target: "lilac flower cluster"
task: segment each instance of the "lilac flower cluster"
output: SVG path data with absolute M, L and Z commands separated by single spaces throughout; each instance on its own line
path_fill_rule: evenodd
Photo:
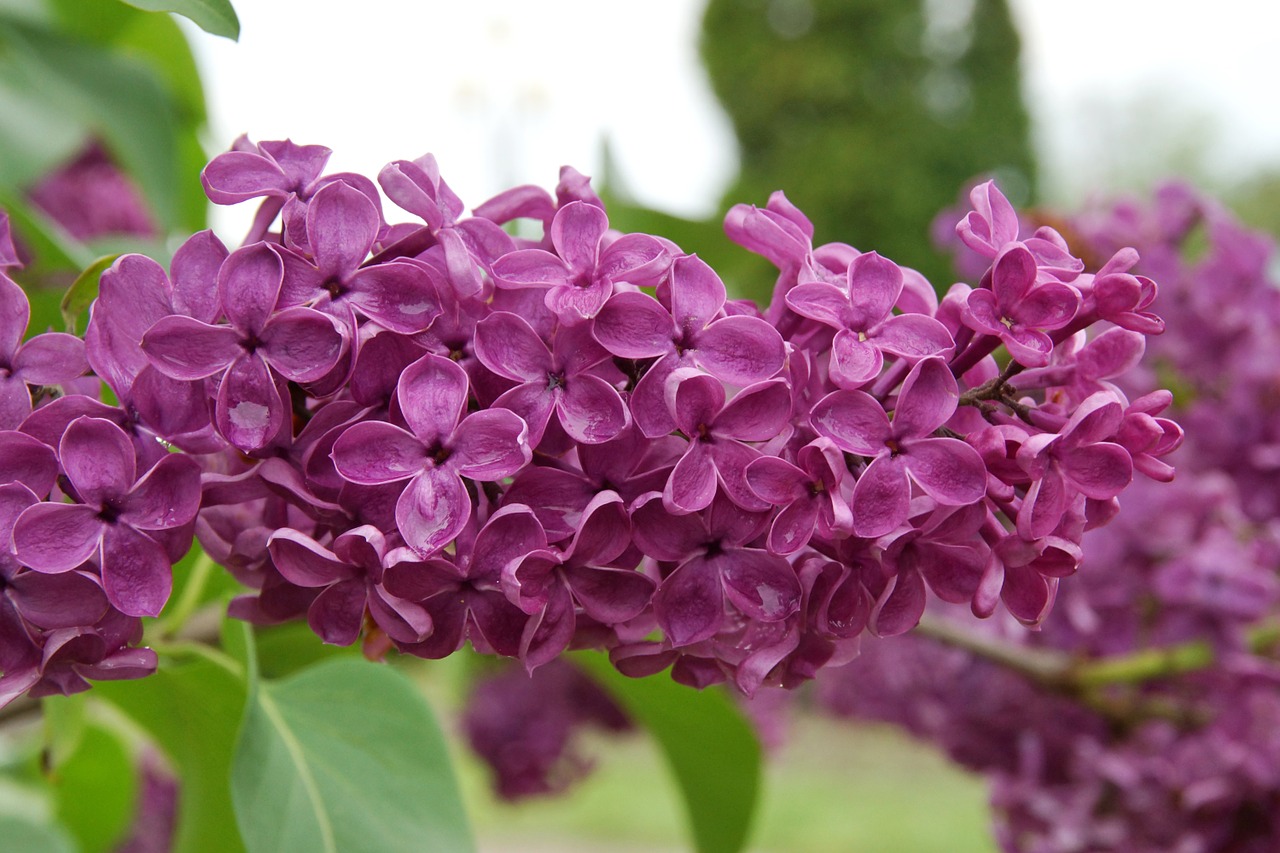
M 232 614 L 261 624 L 304 618 L 324 641 L 439 659 L 470 643 L 536 670 L 572 647 L 606 647 L 619 670 L 638 677 L 672 666 L 675 679 L 698 687 L 728 679 L 748 695 L 764 684 L 794 685 L 855 654 L 860 633 L 902 634 L 920 620 L 928 592 L 987 617 L 1001 604 L 1029 626 L 1045 619 L 1061 580 L 1080 566 L 1082 532 L 1110 520 L 1135 471 L 1163 480 L 1182 431 L 1161 415 L 1167 393 L 1129 398 L 1109 381 L 1162 323 L 1148 311 L 1156 284 L 1129 271 L 1138 256 L 1126 248 L 1092 274 L 1051 228 L 1021 236 L 1014 210 L 991 183 L 978 188 L 958 234 L 990 266 L 976 286 L 956 284 L 940 302 L 920 274 L 845 244 L 814 245 L 812 224 L 779 193 L 762 209 L 738 205 L 725 218 L 730 237 L 779 266 L 778 288 L 766 310 L 731 300 L 715 271 L 665 238 L 615 232 L 587 178 L 566 168 L 554 193 L 520 186 L 478 206 L 469 218 L 430 157 L 388 164 L 376 178 L 325 172 L 328 148 L 242 139 L 203 171 L 206 194 L 220 205 L 261 198 L 249 236 L 232 251 L 207 231 L 181 245 L 168 270 L 143 255 L 124 255 L 102 277 L 83 356 L 120 405 L 49 383 L 72 381 L 71 354 L 38 358 L 12 336 L 14 408 L 0 465 L 40 456 L 40 470 L 7 478 L 17 490 L 5 591 L 25 578 L 84 578 L 122 620 L 157 614 L 171 590 L 167 564 L 185 550 L 193 525 L 202 547 L 253 592 L 232 602 Z M 1078 346 L 1078 334 L 1102 320 L 1116 325 L 1117 346 Z M 39 650 L 49 629 L 16 604 L 11 622 Z M 539 238 L 515 238 L 503 228 L 519 219 L 542 226 Z M 382 194 L 416 220 L 392 225 L 384 217 Z
M 1171 411 L 1188 429 L 1179 479 L 1168 485 L 1135 484 L 1116 523 L 1084 537 L 1092 568 L 1065 589 L 1057 611 L 1032 635 L 992 621 L 981 631 L 939 613 L 930 633 L 936 637 L 864 645 L 860 660 L 821 682 L 825 702 L 840 714 L 895 722 L 943 747 L 958 762 L 989 775 L 998 837 L 1005 850 L 1055 853 L 1094 851 L 1271 851 L 1280 846 L 1280 521 L 1272 450 L 1280 423 L 1280 360 L 1271 356 L 1280 338 L 1280 288 L 1271 273 L 1274 241 L 1243 229 L 1225 210 L 1180 185 L 1161 188 L 1150 205 L 1128 200 L 1081 216 L 1072 223 L 1096 256 L 1105 257 L 1121 242 L 1141 248 L 1144 268 L 1160 274 L 1167 331 L 1147 350 L 1149 368 L 1174 378 L 1179 396 Z M 1111 329 L 1076 348 L 1083 355 L 1117 333 Z M 1107 372 L 1092 364 L 1085 369 L 1092 381 L 1112 381 Z M 1138 369 L 1125 382 L 1145 381 Z

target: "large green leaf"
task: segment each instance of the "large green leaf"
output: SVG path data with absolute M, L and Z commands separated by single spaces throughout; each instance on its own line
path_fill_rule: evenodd
M 229 0 L 123 0 L 128 4 L 144 10 L 173 12 L 187 17 L 207 32 L 234 40 L 239 38 L 239 23 L 238 18 Z
M 601 655 L 583 655 L 576 658 L 639 724 L 645 727 L 659 744 L 683 797 L 696 849 L 700 853 L 738 853 L 748 840 L 760 784 L 761 752 L 758 740 L 745 718 L 721 690 L 696 691 L 662 676 L 634 679 L 619 674 Z
M 69 38 L 51 30 L 42 30 L 0 20 L 0 82 L 30 96 L 23 113 L 6 116 L 6 122 L 56 121 L 51 116 L 74 118 L 89 134 L 102 137 L 123 166 L 139 183 L 160 222 L 173 221 L 179 208 L 177 163 L 178 127 L 173 99 L 146 63 L 121 56 L 81 40 Z
M 120 839 L 132 820 L 138 785 L 138 774 L 134 760 L 117 735 L 101 726 L 91 725 L 86 728 L 77 748 L 67 761 L 53 768 L 49 774 L 57 818 L 78 840 L 83 853 L 100 853 L 111 849 Z
M 236 750 L 231 786 L 238 824 L 249 853 L 329 853 L 384 850 L 465 851 L 474 848 L 443 738 L 430 708 L 408 679 L 393 669 L 360 661 L 336 660 L 320 663 L 279 682 L 261 682 L 250 702 Z
M 140 681 L 109 681 L 96 683 L 93 695 L 112 702 L 144 729 L 168 755 L 177 769 L 182 790 L 174 853 L 232 853 L 244 849 L 235 830 L 235 820 L 228 783 L 236 737 L 247 694 L 245 680 L 229 669 L 206 661 L 178 664 L 166 660 L 156 674 Z

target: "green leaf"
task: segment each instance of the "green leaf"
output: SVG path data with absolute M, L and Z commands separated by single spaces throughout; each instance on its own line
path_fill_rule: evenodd
M 238 18 L 229 0 L 123 0 L 130 5 L 148 11 L 162 11 L 176 13 L 188 18 L 202 29 L 211 34 L 228 38 L 234 41 L 238 39 L 240 27 Z
M 76 847 L 73 841 L 58 827 L 40 823 L 23 816 L 11 815 L 0 815 L 0 835 L 5 853 L 76 853 Z
M 178 133 L 177 115 L 172 97 L 146 62 L 127 58 L 83 41 L 12 23 L 0 24 L 0 82 L 29 93 L 31 102 L 44 111 L 5 118 L 10 121 L 48 120 L 49 115 L 69 116 L 79 122 L 89 135 L 101 136 L 124 169 L 138 182 L 160 222 L 172 222 L 179 207 L 177 161 Z
M 119 840 L 132 821 L 138 786 L 138 772 L 132 757 L 116 734 L 100 726 L 90 725 L 84 732 L 78 748 L 67 761 L 54 769 L 50 774 L 56 814 L 59 820 L 78 840 L 84 853 L 97 853 L 110 850 Z
M 78 334 L 78 321 L 98 296 L 101 275 L 121 256 L 116 254 L 100 257 L 87 267 L 76 279 L 64 295 L 60 304 L 60 308 L 66 331 L 72 334 Z
M 335 660 L 315 665 L 279 682 L 262 682 L 249 705 L 233 763 L 232 788 L 238 825 L 250 853 L 333 853 L 360 850 L 468 851 L 474 848 L 442 735 L 431 710 L 410 681 L 391 668 L 361 661 Z
M 636 680 L 619 674 L 601 655 L 583 655 L 574 657 L 657 740 L 683 797 L 696 849 L 700 853 L 736 853 L 743 849 L 749 834 L 760 785 L 761 749 L 753 730 L 729 698 L 720 690 L 696 691 L 659 675 Z
M 247 690 L 243 675 L 207 661 L 176 665 L 166 662 L 155 674 L 141 681 L 104 681 L 95 684 L 94 696 L 111 702 L 142 727 L 167 754 L 177 770 L 182 791 L 173 853 L 233 853 L 244 849 L 235 829 L 235 819 L 228 782 L 239 723 L 245 704 Z

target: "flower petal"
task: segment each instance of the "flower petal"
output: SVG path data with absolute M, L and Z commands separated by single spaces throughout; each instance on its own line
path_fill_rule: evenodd
M 958 385 L 952 373 L 941 358 L 929 357 L 918 362 L 911 370 L 904 382 L 895 407 L 893 421 L 893 431 L 896 438 L 925 437 L 944 424 L 956 410 L 959 399 Z
M 515 314 L 498 311 L 486 317 L 475 326 L 474 347 L 477 358 L 490 370 L 499 375 L 518 382 L 546 382 L 552 370 L 551 353 L 544 341 L 524 319 Z
M 716 467 L 708 444 L 696 440 L 691 442 L 688 449 L 672 470 L 664 491 L 664 502 L 671 511 L 677 513 L 691 513 L 700 511 L 710 505 L 716 493 Z
M 695 255 L 687 255 L 676 259 L 671 266 L 670 281 L 671 312 L 677 328 L 687 333 L 703 329 L 720 315 L 726 298 L 726 289 L 721 279 L 707 263 Z
M 594 375 L 582 373 L 569 378 L 557 404 L 560 423 L 572 439 L 583 444 L 598 444 L 611 440 L 626 428 L 630 421 L 630 414 L 624 401 L 616 389 L 606 381 Z
M 143 335 L 140 344 L 151 365 L 167 376 L 181 380 L 196 380 L 211 376 L 224 369 L 242 353 L 239 334 L 229 326 L 213 326 L 194 319 L 178 315 L 171 315 L 160 320 Z
M 441 313 L 440 298 L 431 276 L 420 266 L 405 262 L 391 262 L 364 267 L 351 277 L 348 299 L 365 315 L 388 329 L 404 334 L 413 334 L 426 330 Z
M 83 505 L 40 503 L 29 507 L 18 516 L 13 528 L 13 541 L 15 553 L 19 563 L 39 572 L 57 573 L 75 569 L 91 557 L 97 551 L 104 526 L 94 509 Z
M 561 207 L 551 224 L 549 235 L 557 254 L 577 274 L 594 274 L 599 254 L 599 244 L 608 228 L 608 218 L 601 208 L 583 201 L 575 201 Z
M 659 625 L 672 645 L 678 647 L 702 641 L 715 635 L 724 619 L 724 595 L 717 567 L 704 557 L 694 557 L 681 565 L 662 582 L 654 596 L 654 611 Z
M 642 292 L 623 292 L 612 295 L 595 317 L 592 330 L 596 340 L 611 353 L 619 357 L 637 359 L 663 355 L 674 350 L 673 337 L 674 326 L 671 316 L 656 299 Z
M 838 390 L 825 396 L 814 406 L 810 419 L 813 429 L 820 435 L 829 439 L 842 450 L 864 456 L 876 456 L 884 450 L 887 442 L 892 436 L 888 417 L 880 403 L 864 392 L 853 390 Z
M 749 618 L 765 622 L 781 621 L 798 612 L 801 598 L 801 586 L 794 570 L 788 562 L 780 557 L 755 549 L 738 549 L 709 559 L 718 565 L 723 580 L 725 592 L 731 602 Z
M 324 587 L 357 576 L 356 568 L 339 560 L 335 554 L 299 531 L 283 528 L 274 532 L 266 544 L 272 563 L 282 576 L 291 583 L 304 588 Z
M 890 457 L 886 454 L 873 460 L 855 484 L 851 500 L 851 508 L 855 534 L 867 538 L 874 538 L 891 532 L 907 519 L 910 495 L 910 489 L 903 457 Z
M 743 315 L 738 315 L 714 320 L 696 336 L 693 357 L 700 366 L 724 382 L 734 385 L 743 386 L 772 377 L 784 366 L 786 349 L 781 336 L 774 327 L 760 318 Z
M 331 455 L 338 473 L 345 479 L 363 485 L 375 485 L 408 479 L 423 470 L 427 461 L 426 448 L 417 437 L 400 428 L 388 423 L 376 421 L 367 421 L 351 426 L 335 441 Z
M 381 218 L 370 200 L 360 191 L 341 181 L 333 181 L 316 192 L 307 205 L 306 222 L 307 235 L 317 267 L 326 278 L 344 279 L 356 270 L 368 254 L 377 236 Z
M 416 475 L 397 502 L 396 513 L 397 526 L 406 543 L 422 556 L 429 556 L 443 549 L 461 532 L 470 516 L 472 505 L 462 481 L 454 471 L 440 468 L 429 468 Z
M 120 518 L 132 526 L 144 530 L 158 530 L 179 527 L 193 520 L 201 506 L 201 468 L 191 457 L 177 454 L 166 454 L 139 480 L 122 502 Z
M 425 443 L 429 444 L 446 439 L 455 429 L 465 410 L 469 387 L 469 380 L 463 368 L 450 359 L 428 354 L 404 369 L 397 387 L 397 395 L 401 411 L 411 430 Z
M 258 355 L 238 357 L 228 369 L 219 386 L 215 418 L 219 432 L 232 444 L 241 450 L 250 451 L 262 448 L 278 434 L 284 425 L 287 409 L 273 376 L 265 361 Z
M 172 567 L 163 549 L 156 541 L 126 525 L 108 525 L 103 534 L 102 575 L 103 587 L 108 599 L 115 608 L 129 616 L 157 616 L 168 600 L 172 587 Z
M 981 499 L 985 493 L 987 469 L 976 449 L 961 441 L 949 438 L 929 438 L 912 442 L 907 452 L 902 455 L 908 472 L 927 494 L 941 504 L 955 506 L 971 504 Z
M 59 458 L 69 479 L 84 503 L 100 507 L 109 500 L 121 498 L 132 488 L 136 479 L 136 458 L 133 444 L 129 437 L 120 427 L 108 420 L 82 416 L 74 420 L 67 428 L 60 443 Z
M 531 460 L 532 454 L 528 439 L 528 426 L 519 416 L 505 409 L 488 409 L 469 414 L 458 426 L 453 436 L 449 465 L 467 478 L 479 481 L 493 481 L 512 476 Z
M 275 314 L 267 323 L 261 335 L 262 346 L 260 350 L 266 362 L 284 378 L 297 382 L 311 382 L 325 376 L 337 363 L 343 352 L 343 336 L 332 317 L 311 308 L 292 307 Z
M 223 312 L 232 325 L 243 332 L 254 334 L 262 330 L 275 307 L 280 292 L 283 276 L 283 262 L 267 243 L 256 243 L 238 249 L 230 255 L 220 268 L 218 275 L 218 284 Z

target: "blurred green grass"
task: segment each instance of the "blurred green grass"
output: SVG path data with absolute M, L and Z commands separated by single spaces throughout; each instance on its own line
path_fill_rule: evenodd
M 749 851 L 762 853 L 993 853 L 983 781 L 955 768 L 929 748 L 910 740 L 889 726 L 858 725 L 800 713 L 793 719 L 788 742 L 768 760 L 762 797 Z M 596 758 L 595 773 L 564 795 L 508 804 L 496 800 L 490 791 L 485 768 L 462 746 L 462 738 L 450 738 L 457 746 L 457 769 L 481 853 L 673 853 L 689 849 L 680 805 L 656 748 L 642 732 L 619 738 L 593 737 L 584 743 L 584 752 Z

